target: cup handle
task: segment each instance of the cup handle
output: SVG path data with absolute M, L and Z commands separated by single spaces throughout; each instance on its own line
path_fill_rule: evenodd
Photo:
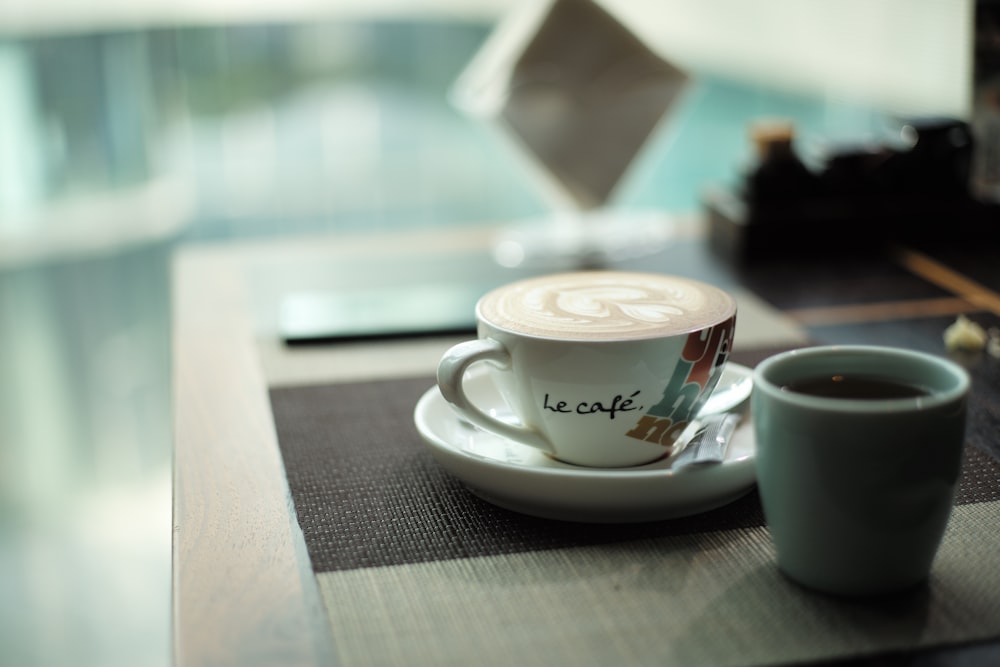
M 504 345 L 495 339 L 484 338 L 459 343 L 446 351 L 438 365 L 437 380 L 439 389 L 443 397 L 466 419 L 473 424 L 496 435 L 530 446 L 550 454 L 555 454 L 553 447 L 541 433 L 530 427 L 514 425 L 494 418 L 479 408 L 468 398 L 463 385 L 464 374 L 468 367 L 477 362 L 486 361 L 492 362 L 501 368 L 510 368 L 510 354 Z

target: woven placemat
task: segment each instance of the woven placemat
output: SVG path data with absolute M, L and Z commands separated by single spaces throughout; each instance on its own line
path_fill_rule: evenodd
M 437 464 L 426 449 L 413 424 L 413 409 L 420 395 L 434 384 L 432 376 L 413 379 L 272 389 L 270 395 L 280 447 L 295 508 L 315 572 L 325 572 L 527 552 L 761 526 L 765 525 L 756 491 L 720 509 L 697 515 L 660 522 L 612 525 L 581 524 L 540 519 L 498 508 L 476 497 Z M 989 424 L 972 423 L 957 501 L 960 505 L 1000 499 L 1000 465 L 975 442 L 987 438 Z M 772 351 L 758 351 L 733 355 L 735 360 L 751 366 Z M 978 410 L 972 420 L 992 419 L 992 414 Z

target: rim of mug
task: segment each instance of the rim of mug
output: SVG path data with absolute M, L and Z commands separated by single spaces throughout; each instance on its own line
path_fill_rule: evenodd
M 968 372 L 956 363 L 945 358 L 916 350 L 886 346 L 862 345 L 820 345 L 785 351 L 772 356 L 759 363 L 753 372 L 753 391 L 763 393 L 786 402 L 827 411 L 839 411 L 855 413 L 878 413 L 888 409 L 901 410 L 920 410 L 938 407 L 954 402 L 968 393 L 971 383 Z M 936 368 L 954 379 L 948 388 L 921 386 L 930 393 L 925 396 L 880 399 L 823 397 L 794 392 L 783 389 L 781 384 L 771 379 L 773 374 L 789 364 L 820 357 L 842 357 L 846 354 L 855 357 L 884 357 L 889 356 Z M 888 377 L 904 383 L 911 383 L 904 379 Z

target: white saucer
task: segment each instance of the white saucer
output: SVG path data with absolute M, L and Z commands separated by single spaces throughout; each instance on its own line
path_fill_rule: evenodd
M 539 517 L 580 522 L 621 523 L 661 520 L 699 513 L 725 505 L 749 492 L 756 482 L 754 465 L 755 445 L 748 417 L 735 431 L 724 461 L 718 464 L 695 466 L 677 471 L 672 470 L 673 457 L 626 469 L 597 469 L 574 466 L 553 459 L 536 450 L 480 430 L 459 418 L 435 387 L 430 388 L 417 403 L 414 414 L 415 425 L 437 462 L 483 499 L 504 508 Z M 714 394 L 702 414 L 730 410 L 743 403 L 751 391 L 750 369 L 729 362 Z M 478 405 L 500 412 L 508 411 L 485 367 L 471 369 L 465 382 L 467 392 Z

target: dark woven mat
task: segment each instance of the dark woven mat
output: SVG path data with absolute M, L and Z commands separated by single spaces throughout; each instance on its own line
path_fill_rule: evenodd
M 653 523 L 614 525 L 580 524 L 539 519 L 498 508 L 475 497 L 434 462 L 413 425 L 413 409 L 420 395 L 434 383 L 431 377 L 414 379 L 272 389 L 270 395 L 279 443 L 296 512 L 315 572 L 323 572 L 502 554 L 764 525 L 756 491 L 717 510 L 689 517 Z M 1000 499 L 1000 465 L 981 446 L 990 431 L 976 421 L 993 416 L 974 409 L 970 425 L 970 440 L 957 502 L 972 503 Z M 751 366 L 770 352 L 734 354 L 735 360 Z

